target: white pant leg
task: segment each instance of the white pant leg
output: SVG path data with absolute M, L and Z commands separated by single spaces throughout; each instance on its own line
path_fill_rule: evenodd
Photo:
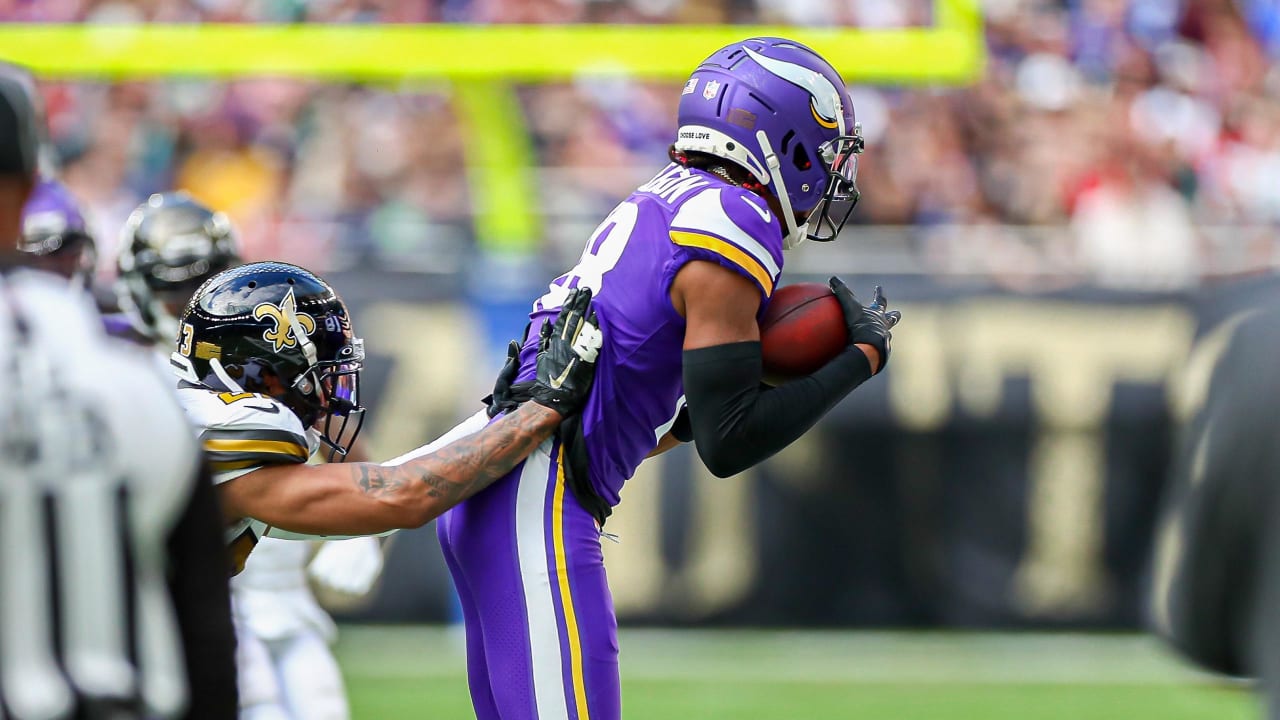
M 239 720 L 291 720 L 284 709 L 276 671 L 267 647 L 256 636 L 247 631 L 243 622 L 237 621 L 237 653 L 236 657 L 240 712 Z
M 338 665 L 325 638 L 317 632 L 309 630 L 291 636 L 267 642 L 267 646 L 272 655 L 280 685 L 282 702 L 294 720 L 348 720 L 350 716 L 344 685 Z

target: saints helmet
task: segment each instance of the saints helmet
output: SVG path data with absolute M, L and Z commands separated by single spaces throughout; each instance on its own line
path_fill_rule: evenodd
M 63 184 L 55 180 L 45 179 L 38 184 L 25 205 L 22 214 L 22 228 L 17 248 L 31 257 L 36 266 L 67 278 L 74 284 L 87 288 L 92 280 L 97 262 L 97 250 L 96 245 L 78 201 Z
M 271 396 L 292 410 L 306 428 L 317 427 L 331 455 L 345 456 L 362 425 L 364 410 L 359 403 L 359 376 L 364 360 L 363 341 L 354 336 L 346 306 L 330 285 L 307 269 L 280 262 L 256 262 L 228 270 L 211 277 L 197 290 L 178 319 L 179 332 L 172 362 L 180 379 L 223 392 L 252 392 Z
M 779 202 L 786 229 L 785 247 L 791 248 L 807 238 L 821 242 L 835 239 L 860 196 L 856 185 L 857 155 L 863 151 L 863 140 L 845 84 L 834 68 L 816 52 L 797 42 L 777 37 L 759 37 L 741 41 L 718 50 L 695 69 L 684 88 L 677 111 L 678 130 L 674 148 L 679 152 L 704 153 L 733 163 L 750 172 L 758 183 L 770 189 Z M 806 223 L 798 226 L 794 213 L 806 213 Z
M 236 235 L 226 215 L 208 208 L 183 191 L 153 195 L 131 213 L 122 230 L 117 258 L 118 292 L 121 308 L 141 333 L 155 340 L 169 341 L 178 330 L 173 313 L 185 304 L 195 289 L 212 276 L 241 262 Z

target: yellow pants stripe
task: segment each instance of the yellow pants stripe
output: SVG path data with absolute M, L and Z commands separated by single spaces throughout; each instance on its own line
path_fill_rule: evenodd
M 577 711 L 578 720 L 590 720 L 586 697 L 581 646 L 569 580 L 564 538 L 563 505 L 565 485 L 563 445 L 557 451 L 556 466 L 557 477 L 554 490 L 552 516 L 553 527 L 552 532 L 558 579 L 565 620 L 574 695 Z

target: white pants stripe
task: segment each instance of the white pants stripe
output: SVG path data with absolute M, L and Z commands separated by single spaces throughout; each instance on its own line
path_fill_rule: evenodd
M 517 491 L 516 512 L 516 529 L 517 549 L 531 645 L 531 659 L 535 700 L 539 720 L 567 720 L 566 692 L 554 599 L 546 547 L 546 504 L 551 465 L 552 440 L 547 440 L 527 459 L 522 469 Z

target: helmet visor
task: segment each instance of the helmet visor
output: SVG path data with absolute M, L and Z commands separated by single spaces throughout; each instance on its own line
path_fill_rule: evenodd
M 341 416 L 359 407 L 359 375 L 361 363 L 340 363 L 320 370 L 320 385 L 330 413 Z
M 327 461 L 332 462 L 345 460 L 363 425 L 365 410 L 359 403 L 359 375 L 363 365 L 360 361 L 320 363 L 313 373 L 319 392 L 319 400 L 323 419 L 316 428 L 320 431 L 322 445 L 328 448 Z

